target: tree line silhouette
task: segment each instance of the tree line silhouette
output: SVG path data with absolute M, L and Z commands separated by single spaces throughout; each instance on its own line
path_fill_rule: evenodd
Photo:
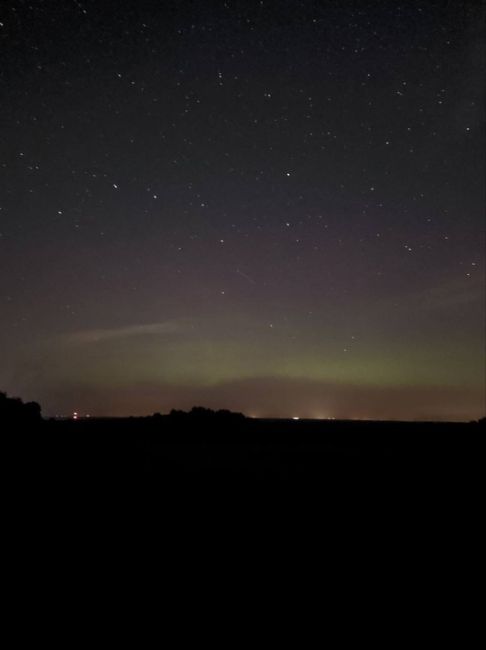
M 196 406 L 187 412 L 182 410 L 172 409 L 170 412 L 168 417 L 174 420 L 186 421 L 197 420 L 210 421 L 214 422 L 219 421 L 242 421 L 246 419 L 246 417 L 243 413 L 237 412 L 233 412 L 227 409 L 214 410 L 200 406 Z M 159 413 L 155 413 L 152 417 L 157 418 L 165 417 Z
M 37 423 L 42 420 L 41 413 L 41 406 L 36 402 L 23 402 L 19 397 L 8 397 L 5 392 L 0 392 L 0 422 L 14 423 L 24 423 L 26 424 Z
M 163 415 L 158 411 L 148 418 L 155 422 L 160 421 L 170 422 L 174 425 L 181 426 L 216 426 L 226 424 L 242 424 L 249 421 L 243 413 L 231 411 L 227 409 L 214 410 L 200 406 L 195 406 L 189 411 L 172 409 L 168 415 Z M 6 392 L 0 392 L 0 424 L 15 423 L 35 424 L 43 421 L 41 414 L 41 407 L 36 401 L 24 402 L 20 397 L 9 397 Z M 486 416 L 469 423 L 486 426 Z

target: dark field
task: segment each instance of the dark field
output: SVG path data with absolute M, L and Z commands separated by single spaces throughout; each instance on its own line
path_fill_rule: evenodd
M 315 485 L 318 489 L 346 483 L 346 489 L 358 486 L 363 489 L 377 481 L 410 482 L 414 471 L 418 480 L 432 480 L 439 475 L 460 472 L 477 459 L 482 425 L 478 423 L 429 423 L 245 419 L 231 415 L 223 418 L 212 417 L 202 418 L 163 416 L 144 418 L 44 421 L 18 432 L 18 436 L 26 441 L 26 451 L 32 450 L 33 473 L 47 477 L 62 477 L 70 482 L 78 481 L 90 489 L 97 485 L 108 485 L 128 494 L 165 488 L 184 490 L 214 488 L 221 490 L 254 486 Z
M 378 570 L 386 579 L 386 594 L 406 584 L 433 574 L 434 588 L 445 590 L 469 558 L 469 547 L 479 531 L 481 481 L 483 462 L 480 443 L 482 428 L 479 423 L 463 424 L 257 420 L 238 418 L 159 417 L 109 420 L 46 421 L 10 432 L 3 461 L 8 477 L 6 502 L 13 512 L 9 535 L 17 540 L 23 557 L 33 557 L 30 563 L 45 570 L 49 580 L 50 565 L 70 567 L 65 579 L 71 585 L 73 570 L 82 583 L 95 570 L 95 581 L 109 569 L 112 583 L 123 585 L 127 565 L 149 578 L 157 568 L 161 586 L 168 571 L 189 570 L 191 582 L 201 571 L 206 575 L 203 584 L 210 584 L 214 565 L 226 574 L 233 587 L 259 567 L 255 580 L 265 581 L 266 567 L 272 567 L 274 585 L 284 584 L 290 572 L 308 580 L 319 570 L 324 581 L 332 575 L 341 589 L 364 572 L 369 574 L 363 584 L 374 586 Z M 460 563 L 455 554 L 460 547 Z

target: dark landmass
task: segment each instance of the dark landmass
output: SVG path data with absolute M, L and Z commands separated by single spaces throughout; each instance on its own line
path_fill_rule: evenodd
M 53 473 L 89 474 L 94 481 L 117 481 L 121 486 L 135 482 L 138 487 L 169 484 L 202 485 L 215 482 L 223 486 L 227 483 L 305 480 L 321 483 L 353 469 L 353 477 L 373 471 L 385 472 L 406 466 L 428 465 L 431 470 L 445 459 L 458 459 L 477 453 L 484 421 L 465 423 L 255 419 L 227 411 L 215 412 L 199 407 L 188 413 L 174 411 L 169 415 L 156 414 L 150 417 L 116 418 L 89 418 L 74 420 L 41 420 L 33 406 L 25 405 L 31 417 L 7 422 L 8 438 L 30 441 Z
M 114 495 L 138 503 L 171 493 L 174 501 L 184 495 L 196 500 L 209 489 L 222 498 L 255 489 L 307 491 L 307 497 L 320 495 L 328 502 L 341 502 L 345 495 L 355 494 L 354 498 L 370 489 L 377 490 L 384 499 L 392 486 L 401 490 L 420 490 L 420 486 L 453 482 L 469 473 L 469 467 L 481 458 L 484 420 L 465 423 L 252 419 L 241 414 L 195 407 L 191 412 L 173 411 L 168 415 L 122 418 L 41 419 L 39 405 L 23 403 L 0 394 L 0 401 L 4 446 L 21 450 L 10 457 L 25 482 L 42 487 L 50 484 L 57 495 L 68 487 L 85 494 L 109 491 Z
M 127 563 L 151 576 L 156 565 L 164 572 L 184 566 L 210 573 L 215 562 L 234 572 L 236 567 L 272 566 L 285 581 L 289 564 L 311 576 L 319 565 L 328 577 L 331 570 L 341 584 L 346 571 L 370 570 L 366 583 L 375 584 L 377 568 L 393 582 L 399 574 L 428 575 L 433 564 L 440 584 L 450 579 L 450 555 L 458 537 L 468 546 L 481 512 L 482 444 L 485 423 L 430 423 L 251 419 L 238 414 L 195 409 L 190 415 L 179 412 L 142 418 L 57 420 L 3 421 L 3 460 L 7 478 L 6 508 L 12 511 L 10 531 L 20 531 L 18 545 L 24 558 L 34 556 L 29 566 L 75 567 L 81 581 L 95 572 L 95 581 L 110 567 L 115 585 L 125 580 Z

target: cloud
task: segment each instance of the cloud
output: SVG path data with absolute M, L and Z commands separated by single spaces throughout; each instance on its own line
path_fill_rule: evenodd
M 181 322 L 176 320 L 147 324 L 139 324 L 117 328 L 105 329 L 97 329 L 83 330 L 72 333 L 67 336 L 67 341 L 72 344 L 86 344 L 137 337 L 152 335 L 165 335 L 180 332 L 182 328 Z
M 426 306 L 433 309 L 439 309 L 453 307 L 457 307 L 474 303 L 478 303 L 482 304 L 484 299 L 484 282 L 482 277 L 479 276 L 475 278 L 458 280 L 432 289 L 416 296 L 417 301 Z
M 417 290 L 411 292 L 402 296 L 400 306 L 402 310 L 408 312 L 412 309 L 420 309 L 420 311 L 436 311 L 474 306 L 483 306 L 485 293 L 484 276 L 480 271 L 474 271 L 475 277 L 467 277 L 447 281 L 440 285 L 431 286 Z M 395 305 L 397 299 L 388 299 L 384 305 L 388 306 L 391 301 Z

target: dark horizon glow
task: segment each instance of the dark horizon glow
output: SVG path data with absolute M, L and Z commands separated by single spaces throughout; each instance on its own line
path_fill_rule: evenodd
M 41 403 L 44 414 L 145 415 L 200 405 L 263 417 L 338 418 L 413 420 L 471 420 L 485 416 L 485 299 L 484 10 L 479 3 L 319 2 L 123 2 L 86 0 L 27 4 L 14 0 L 0 13 L 2 95 L 0 118 L 0 390 Z

